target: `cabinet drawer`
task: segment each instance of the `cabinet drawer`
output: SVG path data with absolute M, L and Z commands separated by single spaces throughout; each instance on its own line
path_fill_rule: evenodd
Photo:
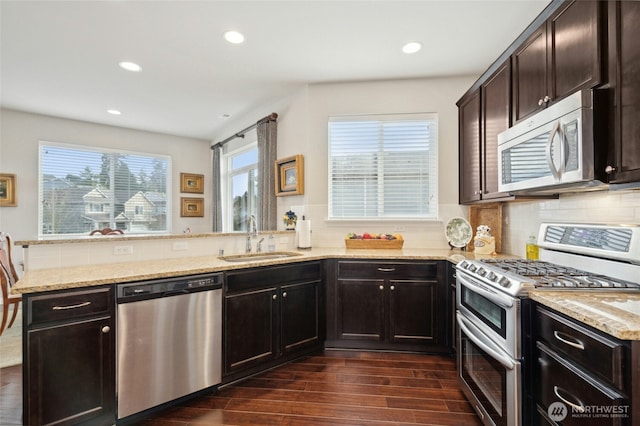
M 288 265 L 263 267 L 248 270 L 226 273 L 226 292 L 229 293 L 276 286 L 294 282 L 300 282 L 313 281 L 321 279 L 321 263 L 315 261 Z
M 418 263 L 410 262 L 373 262 L 351 261 L 338 261 L 338 278 L 390 278 L 394 277 L 411 278 L 434 278 L 438 276 L 438 266 L 439 262 L 422 262 Z
M 71 320 L 78 318 L 90 316 L 110 315 L 114 306 L 113 292 L 111 287 L 102 287 L 89 290 L 69 291 L 59 292 L 33 296 L 28 297 L 28 325 L 35 325 L 48 322 Z
M 572 321 L 538 306 L 537 310 L 538 340 L 543 340 L 553 349 L 567 355 L 575 362 L 621 389 L 624 389 L 623 365 L 624 361 L 625 347 L 623 343 L 590 330 Z
M 542 412 L 547 412 L 550 405 L 559 402 L 564 404 L 560 409 L 567 409 L 566 416 L 561 422 L 562 425 L 618 425 L 627 424 L 631 414 L 628 399 L 614 389 L 587 374 L 567 360 L 565 356 L 554 351 L 538 341 L 537 346 L 538 357 L 537 362 L 539 384 L 536 399 Z M 606 410 L 606 416 L 596 410 Z M 615 416 L 609 417 L 608 413 L 615 413 Z

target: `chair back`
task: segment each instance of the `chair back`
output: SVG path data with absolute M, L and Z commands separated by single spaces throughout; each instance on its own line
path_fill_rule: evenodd
M 11 287 L 17 282 L 19 278 L 12 261 L 11 253 L 12 247 L 11 237 L 6 232 L 0 232 L 0 266 L 5 274 L 8 281 L 8 286 Z

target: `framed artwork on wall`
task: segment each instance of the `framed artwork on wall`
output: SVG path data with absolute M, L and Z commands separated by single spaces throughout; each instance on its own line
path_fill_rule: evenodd
M 16 174 L 4 174 L 0 173 L 0 206 L 8 206 L 13 207 L 17 206 L 16 191 Z
M 200 198 L 189 198 L 181 197 L 181 217 L 204 217 L 204 199 Z
M 304 193 L 304 172 L 303 155 L 297 155 L 278 160 L 275 163 L 275 191 L 277 196 L 300 195 Z
M 180 188 L 182 193 L 204 193 L 204 175 L 198 174 L 180 173 Z

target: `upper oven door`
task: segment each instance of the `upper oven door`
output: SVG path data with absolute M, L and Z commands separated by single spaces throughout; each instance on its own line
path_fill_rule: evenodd
M 458 270 L 456 274 L 456 305 L 458 310 L 478 328 L 512 357 L 517 359 L 521 358 L 520 337 L 521 322 L 520 317 L 520 300 L 498 291 L 462 270 Z

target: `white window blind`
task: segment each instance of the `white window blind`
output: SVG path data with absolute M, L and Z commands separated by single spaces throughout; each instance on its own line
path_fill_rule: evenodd
M 437 114 L 404 114 L 385 116 L 361 116 L 329 117 L 329 219 L 385 218 L 394 219 L 437 219 L 438 195 L 438 143 Z
M 171 161 L 169 157 L 152 154 L 121 152 L 111 150 L 41 141 L 39 149 L 39 233 L 41 237 L 54 236 L 87 235 L 94 229 L 117 228 L 129 233 L 143 234 L 170 231 L 171 196 Z

